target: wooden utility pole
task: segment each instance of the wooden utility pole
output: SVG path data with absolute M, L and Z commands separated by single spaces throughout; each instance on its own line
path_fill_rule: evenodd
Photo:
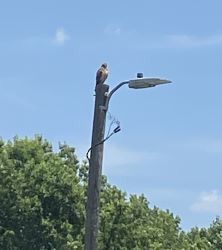
M 170 83 L 171 81 L 163 79 L 157 78 L 144 78 L 142 73 L 137 73 L 137 79 L 126 81 L 120 83 L 109 92 L 109 86 L 104 84 L 97 84 L 96 89 L 96 93 L 93 124 L 92 139 L 90 151 L 89 170 L 88 190 L 87 197 L 86 217 L 85 232 L 85 250 L 97 250 L 98 221 L 99 213 L 100 190 L 101 176 L 102 171 L 103 149 L 104 143 L 105 125 L 106 115 L 108 108 L 110 99 L 117 90 L 124 85 L 128 85 L 129 88 L 137 89 L 153 87 L 157 85 L 166 83 Z M 113 133 L 117 133 L 121 129 L 117 127 Z
M 94 113 L 93 128 L 92 133 L 91 150 L 89 164 L 89 176 L 88 183 L 87 202 L 86 213 L 85 236 L 85 245 L 84 250 L 96 250 L 97 246 L 98 222 L 99 212 L 100 192 L 101 176 L 102 172 L 103 150 L 104 146 L 103 139 L 104 141 L 105 128 L 106 114 L 107 110 L 103 108 L 106 106 L 107 96 L 106 94 L 109 90 L 109 86 L 104 84 L 100 84 L 96 86 L 96 93 Z

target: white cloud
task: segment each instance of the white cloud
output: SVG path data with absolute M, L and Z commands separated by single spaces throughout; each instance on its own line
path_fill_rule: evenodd
M 105 145 L 105 154 L 104 161 L 106 166 L 117 167 L 121 166 L 136 165 L 143 162 L 146 163 L 147 161 L 151 161 L 155 160 L 159 158 L 159 154 L 155 152 L 144 151 L 144 150 L 139 151 L 138 148 L 130 148 L 124 147 L 117 145 L 112 144 L 109 144 Z
M 200 47 L 211 46 L 218 45 L 222 45 L 222 35 L 220 34 L 216 35 L 206 36 L 200 36 L 182 35 L 171 35 L 167 37 L 168 43 L 170 46 L 175 47 L 181 47 L 185 48 Z
M 204 192 L 199 196 L 197 200 L 190 208 L 192 211 L 199 212 L 205 212 L 218 213 L 222 213 L 222 195 L 219 194 L 217 190 L 215 190 L 208 192 Z
M 139 34 L 135 35 L 135 34 L 131 37 L 130 44 L 131 48 L 143 49 L 141 50 L 148 49 L 186 49 L 201 48 L 217 46 L 221 46 L 222 44 L 222 34 L 211 35 L 207 36 L 197 36 L 186 34 L 178 34 L 159 36 L 144 36 L 142 39 L 138 40 Z
M 121 31 L 120 27 L 116 25 L 110 25 L 106 26 L 106 28 L 104 29 L 104 33 L 107 35 L 120 35 Z
M 222 154 L 222 142 L 221 140 L 212 138 L 213 139 L 204 138 L 200 138 L 202 139 L 198 139 L 186 142 L 181 143 L 182 148 L 188 150 L 197 151 L 205 153 L 214 154 Z M 179 146 L 178 144 L 177 147 Z
M 218 141 L 211 141 L 213 142 L 209 142 L 205 144 L 199 145 L 203 152 L 215 154 L 222 154 L 222 142 Z
M 61 27 L 57 29 L 56 32 L 54 39 L 55 43 L 59 45 L 64 45 L 64 43 L 70 39 L 69 35 L 67 34 L 63 27 Z

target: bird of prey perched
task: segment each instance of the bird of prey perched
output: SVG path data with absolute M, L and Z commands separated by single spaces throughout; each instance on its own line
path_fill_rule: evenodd
M 108 76 L 108 70 L 106 62 L 105 64 L 104 62 L 98 70 L 96 74 L 96 86 L 99 84 L 103 84 L 107 78 Z

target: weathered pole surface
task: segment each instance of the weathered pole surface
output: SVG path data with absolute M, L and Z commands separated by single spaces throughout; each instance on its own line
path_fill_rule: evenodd
M 86 213 L 85 236 L 85 245 L 84 250 L 97 250 L 97 240 L 98 228 L 99 224 L 98 222 L 99 212 L 100 192 L 101 176 L 102 172 L 103 150 L 104 146 L 103 143 L 96 145 L 101 142 L 102 142 L 104 138 L 105 130 L 106 114 L 107 110 L 101 107 L 105 107 L 107 97 L 106 92 L 107 94 L 109 90 L 109 86 L 104 84 L 96 85 L 96 93 L 93 124 L 92 136 L 90 157 L 89 164 L 89 174 L 88 185 L 87 200 Z

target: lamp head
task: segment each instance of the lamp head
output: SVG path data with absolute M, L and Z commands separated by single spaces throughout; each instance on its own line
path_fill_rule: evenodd
M 155 87 L 157 85 L 169 83 L 171 83 L 171 81 L 169 80 L 157 78 L 136 78 L 138 79 L 130 80 L 128 84 L 129 88 L 139 89 L 142 88 Z

